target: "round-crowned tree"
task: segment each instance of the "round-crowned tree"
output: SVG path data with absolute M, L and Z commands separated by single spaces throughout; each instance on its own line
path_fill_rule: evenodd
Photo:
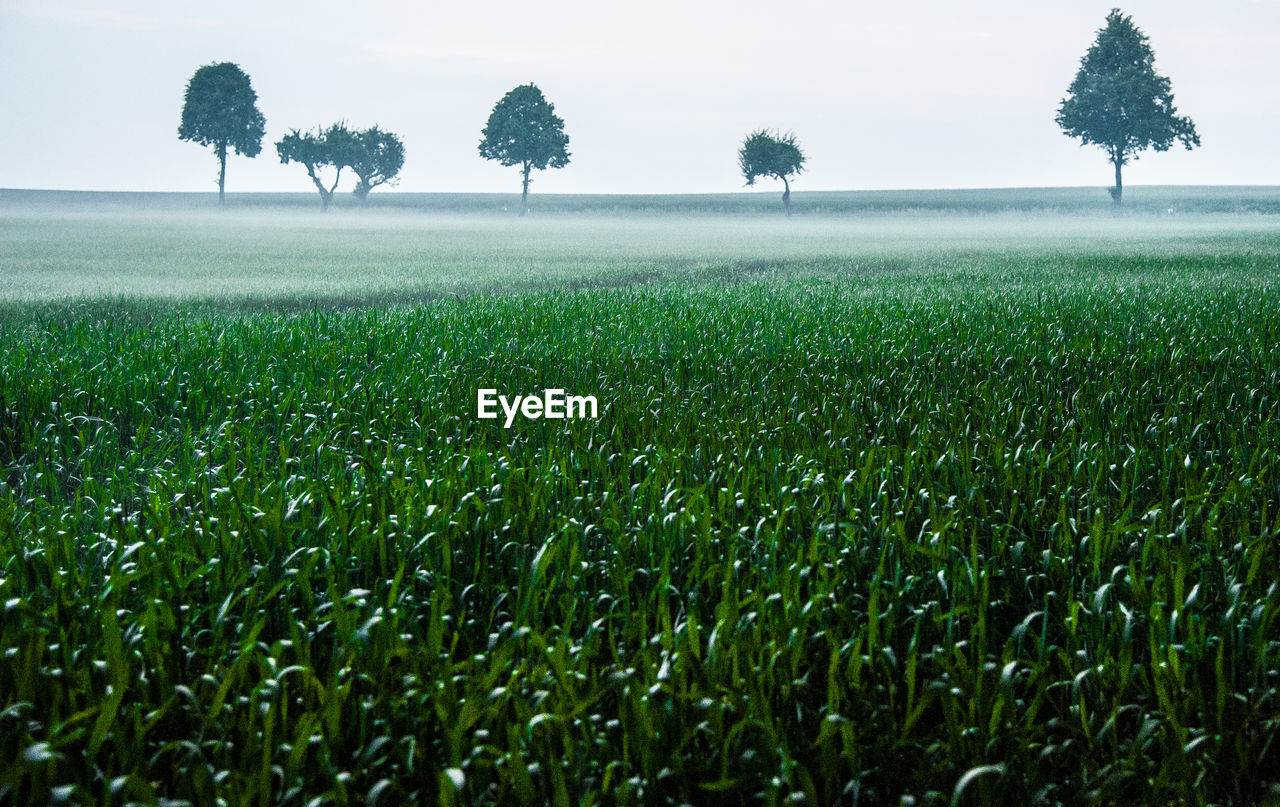
M 521 216 L 526 212 L 531 169 L 564 168 L 569 162 L 568 137 L 564 132 L 564 121 L 554 113 L 554 107 L 533 83 L 512 88 L 495 106 L 483 130 L 479 150 L 482 157 L 496 161 L 505 166 L 520 166 L 522 174 Z
M 247 75 L 235 63 L 223 62 L 200 67 L 189 81 L 186 90 L 178 134 L 181 139 L 213 147 L 219 162 L 218 184 L 220 205 L 225 203 L 225 182 L 227 153 L 229 148 L 244 156 L 253 157 L 260 153 L 265 130 L 265 118 L 257 107 L 257 96 Z
M 1169 79 L 1154 70 L 1154 54 L 1144 33 L 1133 24 L 1131 17 L 1113 8 L 1094 43 L 1082 58 L 1079 69 L 1056 115 L 1056 122 L 1067 135 L 1081 140 L 1083 145 L 1097 145 L 1105 150 L 1114 168 L 1113 202 L 1118 207 L 1123 200 L 1122 167 L 1144 150 L 1166 151 L 1178 141 L 1188 150 L 1201 143 L 1191 118 L 1177 114 Z

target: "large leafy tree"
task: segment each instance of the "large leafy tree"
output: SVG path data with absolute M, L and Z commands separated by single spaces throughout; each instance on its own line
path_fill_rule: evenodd
M 405 150 L 402 142 L 398 136 L 376 126 L 354 133 L 356 147 L 352 152 L 351 170 L 359 177 L 353 194 L 363 202 L 374 187 L 385 184 L 394 184 L 404 162 Z
M 344 169 L 361 159 L 361 148 L 356 134 L 349 130 L 344 123 L 336 123 L 323 130 L 301 132 L 295 128 L 276 144 L 277 152 L 283 164 L 295 162 L 302 165 L 321 196 L 321 210 L 328 210 Z M 327 175 L 328 169 L 332 169 L 332 180 Z
M 533 83 L 513 88 L 496 104 L 483 130 L 479 150 L 482 157 L 496 161 L 505 166 L 520 166 L 522 174 L 521 216 L 528 210 L 527 202 L 531 169 L 563 168 L 569 162 L 568 137 L 564 132 L 564 121 L 554 113 L 554 107 Z
M 745 139 L 739 151 L 739 166 L 748 186 L 753 186 L 758 178 L 771 177 L 784 181 L 783 205 L 787 215 L 791 215 L 789 178 L 802 172 L 805 158 L 793 133 L 782 134 L 761 129 L 750 133 Z
M 1144 33 L 1133 24 L 1131 17 L 1113 8 L 1094 43 L 1081 60 L 1080 67 L 1056 116 L 1056 121 L 1065 133 L 1087 145 L 1097 145 L 1104 149 L 1114 167 L 1115 184 L 1111 191 L 1114 204 L 1122 203 L 1122 167 L 1148 148 L 1163 152 L 1179 141 L 1188 150 L 1201 144 L 1194 125 L 1188 117 L 1177 115 L 1170 80 L 1154 71 L 1154 54 Z
M 199 67 L 187 84 L 178 135 L 181 139 L 213 147 L 219 162 L 218 188 L 220 205 L 225 203 L 225 179 L 228 148 L 252 159 L 260 152 L 265 130 L 265 118 L 257 107 L 257 98 L 248 76 L 235 63 L 223 62 Z

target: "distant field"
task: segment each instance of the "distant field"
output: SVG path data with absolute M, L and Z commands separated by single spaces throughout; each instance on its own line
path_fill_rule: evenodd
M 796 215 L 895 215 L 908 213 L 982 214 L 1020 212 L 1110 215 L 1110 198 L 1106 187 L 864 191 L 793 191 L 793 204 Z M 719 194 L 642 195 L 534 194 L 530 197 L 531 214 L 701 213 L 743 215 L 772 215 L 781 211 L 781 190 Z M 1218 213 L 1280 214 L 1280 186 L 1143 186 L 1126 186 L 1124 198 L 1127 212 L 1137 215 L 1180 215 Z M 216 209 L 216 193 L 105 193 L 10 190 L 0 189 L 0 212 L 19 206 L 162 207 L 192 210 Z M 382 190 L 370 195 L 366 208 L 442 213 L 499 213 L 517 210 L 518 194 L 448 193 L 404 193 Z M 230 209 L 271 207 L 318 208 L 318 194 L 301 192 L 278 194 L 227 194 Z M 335 196 L 335 209 L 361 209 L 350 193 Z
M 415 303 L 457 294 L 523 292 L 642 285 L 660 286 L 760 276 L 865 274 L 885 265 L 913 269 L 912 282 L 921 282 L 920 273 L 948 276 L 963 267 L 1009 272 L 1025 283 L 1027 266 L 1051 259 L 1096 265 L 1116 254 L 1205 256 L 1272 249 L 1280 239 L 1280 217 L 1252 214 L 1111 216 L 1106 206 L 1086 216 L 1043 212 L 975 213 L 889 213 L 866 216 L 838 214 L 734 216 L 702 212 L 662 214 L 644 206 L 646 197 L 625 198 L 636 212 L 609 214 L 580 198 L 575 203 L 596 213 L 541 216 L 383 208 L 321 212 L 292 204 L 247 206 L 236 201 L 224 212 L 202 196 L 91 194 L 50 197 L 70 204 L 27 204 L 23 194 L 0 195 L 0 312 L 5 303 L 105 300 L 122 308 L 147 307 L 152 299 L 196 301 L 220 309 L 254 310 Z
M 1280 216 L 1259 213 L 1280 190 L 1150 189 L 1149 207 L 1195 198 L 1205 214 L 1137 212 L 1145 189 L 1133 189 L 1134 212 L 1063 214 L 1025 202 L 1039 191 L 796 195 L 797 217 L 763 215 L 777 197 L 723 197 L 725 215 L 708 198 L 545 198 L 528 218 L 496 214 L 497 197 L 381 197 L 375 210 L 308 211 L 300 194 L 272 203 L 237 197 L 224 213 L 202 196 L 0 197 L 0 803 L 579 804 L 1264 804 L 1280 797 Z M 502 423 L 475 417 L 480 387 L 521 395 L 551 387 L 599 397 L 599 419 Z M 1091 191 L 1050 191 L 1081 206 Z

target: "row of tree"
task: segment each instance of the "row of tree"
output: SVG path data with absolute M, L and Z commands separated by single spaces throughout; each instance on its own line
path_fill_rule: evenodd
M 1192 120 L 1176 113 L 1169 79 L 1156 73 L 1150 42 L 1128 16 L 1113 8 L 1085 57 L 1054 118 L 1066 135 L 1103 148 L 1114 168 L 1113 202 L 1122 204 L 1122 167 L 1146 150 L 1166 151 L 1177 142 L 1189 149 L 1201 143 Z M 248 76 L 234 63 L 226 62 L 199 67 L 187 86 L 178 137 L 213 148 L 219 162 L 218 182 L 220 203 L 224 201 L 227 150 L 252 158 L 260 152 L 266 125 Z M 405 150 L 400 137 L 377 127 L 354 131 L 341 121 L 326 128 L 305 132 L 294 129 L 275 145 L 281 162 L 302 164 L 321 197 L 322 207 L 328 209 L 344 169 L 358 177 L 354 195 L 363 201 L 375 186 L 394 183 L 404 164 Z M 481 134 L 480 156 L 521 169 L 521 213 L 526 212 L 531 171 L 565 167 L 570 161 L 563 121 L 535 84 L 516 86 L 496 104 Z M 749 187 L 760 178 L 776 178 L 784 184 L 783 207 L 791 214 L 789 179 L 801 173 L 805 158 L 794 134 L 758 130 L 749 134 L 739 148 L 739 168 Z
M 376 126 L 354 131 L 343 121 L 305 132 L 293 129 L 275 145 L 282 164 L 301 164 L 320 195 L 322 210 L 330 206 L 344 170 L 348 169 L 358 178 L 353 194 L 363 202 L 374 187 L 394 183 L 404 164 L 405 148 L 399 136 Z M 178 138 L 213 148 L 219 164 L 218 183 L 220 205 L 225 203 L 226 162 L 229 150 L 251 158 L 260 153 L 265 131 L 265 118 L 257 106 L 257 95 L 247 74 L 235 63 L 225 62 L 201 66 L 187 83 Z M 568 137 L 564 132 L 564 122 L 534 84 L 515 87 L 496 104 L 481 135 L 480 154 L 505 166 L 520 166 L 522 177 L 521 212 L 526 211 L 531 171 L 563 167 L 569 163 Z

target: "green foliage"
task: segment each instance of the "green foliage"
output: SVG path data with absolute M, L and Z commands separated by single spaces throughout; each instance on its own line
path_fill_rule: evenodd
M 762 129 L 749 133 L 739 150 L 739 168 L 748 186 L 753 186 L 758 177 L 772 177 L 784 182 L 785 189 L 783 199 L 786 212 L 790 214 L 790 192 L 788 178 L 801 173 L 805 158 L 793 133 L 783 134 Z
M 247 75 L 234 63 L 224 62 L 203 66 L 197 70 L 187 85 L 178 135 L 182 139 L 221 149 L 232 148 L 242 156 L 255 157 L 260 151 L 265 129 L 265 119 L 256 106 L 257 96 Z
M 508 92 L 494 107 L 483 130 L 479 150 L 483 158 L 496 161 L 505 166 L 520 166 L 522 171 L 522 210 L 527 208 L 527 199 L 530 171 L 564 167 L 569 164 L 568 137 L 564 132 L 564 121 L 554 113 L 554 105 L 546 100 L 539 88 L 532 84 L 519 86 Z
M 1178 115 L 1173 100 L 1170 80 L 1154 71 L 1154 54 L 1145 35 L 1133 23 L 1131 17 L 1113 8 L 1095 42 L 1082 58 L 1080 67 L 1056 116 L 1056 121 L 1066 134 L 1087 144 L 1098 145 L 1106 151 L 1115 168 L 1116 184 L 1112 194 L 1119 203 L 1122 190 L 1121 167 L 1147 148 L 1165 151 L 1178 141 L 1189 150 L 1200 143 L 1194 124 L 1188 117 Z
M 751 133 L 745 139 L 739 151 L 739 166 L 748 186 L 754 185 L 756 179 L 762 177 L 771 177 L 782 180 L 801 173 L 805 158 L 793 133 L 782 134 L 761 129 Z
M 338 122 L 321 131 L 303 133 L 295 128 L 277 143 L 277 152 L 283 164 L 294 162 L 303 165 L 321 197 L 321 209 L 327 209 L 331 203 L 343 170 L 354 163 L 369 159 L 356 134 L 342 122 Z M 322 177 L 326 168 L 334 169 L 331 183 Z
M 382 130 L 376 125 L 368 129 L 354 133 L 356 145 L 351 158 L 350 167 L 359 180 L 354 192 L 358 199 L 363 200 L 374 187 L 384 184 L 395 184 L 395 179 L 403 167 L 405 156 L 404 146 L 399 137 L 393 133 Z
M 178 134 L 181 139 L 213 147 L 220 163 L 219 182 L 220 200 L 224 194 L 226 157 L 229 147 L 242 156 L 253 157 L 260 152 L 265 130 L 265 118 L 256 106 L 257 96 L 247 75 L 234 63 L 224 62 L 203 66 L 197 70 L 187 85 Z
M 322 210 L 329 208 L 344 169 L 349 168 L 359 178 L 353 194 L 363 202 L 373 187 L 393 182 L 403 165 L 405 153 L 400 138 L 375 126 L 362 131 L 351 130 L 344 122 L 338 122 L 321 131 L 303 133 L 295 128 L 277 143 L 277 151 L 282 163 L 296 162 L 303 165 L 321 197 Z M 332 182 L 322 176 L 325 169 L 332 169 Z
M 245 313 L 216 309 L 206 297 L 172 304 L 144 294 L 23 305 L 0 330 L 0 801 L 92 803 L 829 804 L 1152 804 L 1265 803 L 1280 757 L 1280 283 L 1275 232 L 1214 240 L 1198 225 L 1185 240 L 1099 238 L 1106 221 L 1085 221 L 1087 245 L 978 239 L 933 254 L 920 249 L 918 220 L 896 241 L 850 255 L 821 240 L 832 219 L 771 252 L 706 254 L 706 240 L 689 237 L 685 259 L 643 252 L 655 222 L 636 223 L 632 242 L 598 221 L 605 247 L 587 261 L 565 234 L 587 230 L 577 220 L 531 259 L 553 288 L 542 293 L 453 295 L 423 305 L 332 309 L 279 297 Z M 397 275 L 416 268 L 435 230 L 385 246 L 385 231 L 352 231 L 301 254 L 315 232 L 278 233 L 263 276 L 292 260 L 311 273 L 338 243 L 353 267 L 373 253 Z M 600 395 L 600 420 L 499 426 L 473 417 L 479 386 L 527 392 L 551 386 Z M 505 255 L 530 236 L 493 223 L 478 229 L 470 250 Z M 119 253 L 157 275 L 180 253 L 155 242 Z M 242 261 L 269 245 L 250 229 Z

